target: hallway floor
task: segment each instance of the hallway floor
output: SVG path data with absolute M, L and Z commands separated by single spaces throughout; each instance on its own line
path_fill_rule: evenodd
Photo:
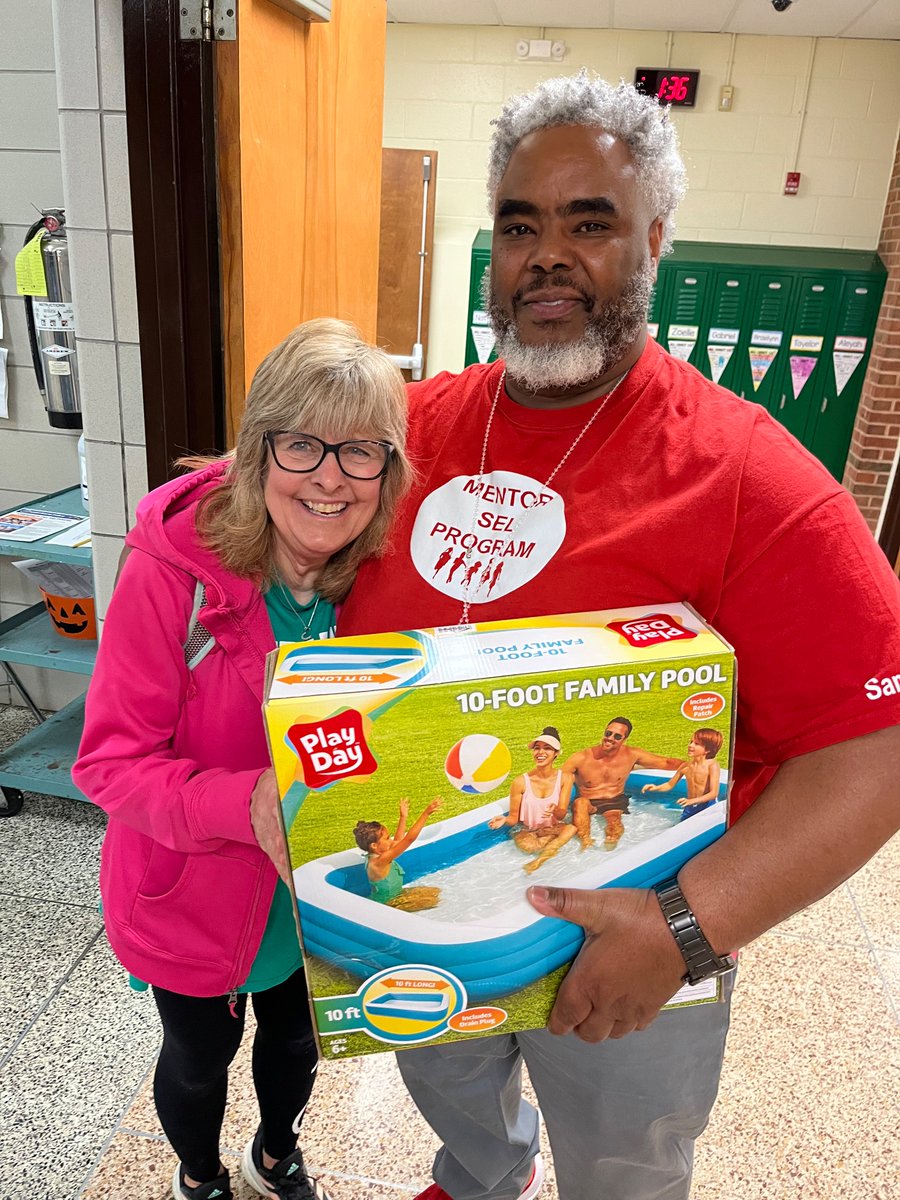
M 897 1200 L 900 1153 L 900 1038 L 900 843 L 898 837 L 854 878 L 813 909 L 788 921 L 744 952 L 719 1102 L 697 1152 L 692 1200 L 788 1200 Z M 166 1200 L 175 1163 L 154 1114 L 149 1079 L 159 1042 L 151 998 L 132 993 L 107 947 L 97 911 L 96 874 L 105 817 L 85 804 L 29 794 L 20 816 L 0 821 L 0 1000 L 0 1200 Z M 323 1065 L 304 1127 L 304 1156 L 335 1200 L 410 1200 L 428 1181 L 436 1142 L 404 1091 L 391 1055 Z M 234 1072 L 223 1138 L 223 1162 L 237 1175 L 239 1153 L 256 1126 L 243 1051 Z M 24 731 L 32 719 L 20 709 L 0 709 L 0 745 Z M 557 1200 L 551 1165 L 541 1200 Z M 235 1196 L 247 1200 L 256 1194 L 238 1183 Z

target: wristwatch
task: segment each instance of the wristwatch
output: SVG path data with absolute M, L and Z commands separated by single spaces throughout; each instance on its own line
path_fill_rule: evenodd
M 704 935 L 695 916 L 681 890 L 676 877 L 653 886 L 663 914 L 684 960 L 687 970 L 682 978 L 685 983 L 693 985 L 707 979 L 727 974 L 736 968 L 736 959 L 730 955 L 718 955 Z

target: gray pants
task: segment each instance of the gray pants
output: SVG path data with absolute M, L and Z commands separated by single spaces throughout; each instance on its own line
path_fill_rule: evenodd
M 399 1052 L 397 1059 L 405 1084 L 423 1115 L 444 1144 L 434 1160 L 434 1179 L 454 1200 L 518 1200 L 539 1146 L 539 1122 L 536 1110 L 521 1097 L 521 1068 L 523 1058 L 536 1092 L 551 1144 L 560 1200 L 686 1200 L 689 1193 L 695 1139 L 704 1131 L 717 1092 L 728 1025 L 733 976 L 724 980 L 725 1002 L 666 1011 L 646 1030 L 591 1046 L 573 1036 L 555 1037 L 543 1030 Z

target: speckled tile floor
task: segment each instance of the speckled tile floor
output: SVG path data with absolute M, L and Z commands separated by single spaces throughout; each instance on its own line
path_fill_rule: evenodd
M 762 938 L 743 954 L 720 1096 L 709 1129 L 698 1145 L 692 1200 L 900 1200 L 900 1038 L 900 837 L 831 897 Z M 130 993 L 103 940 L 96 904 L 96 869 L 104 817 L 85 805 L 30 795 L 20 816 L 0 821 L 0 966 L 0 1200 L 167 1200 L 174 1161 L 154 1114 L 149 1081 L 159 1037 L 151 1000 Z M 410 1200 L 428 1182 L 436 1141 L 407 1096 L 390 1056 L 324 1064 L 303 1128 L 308 1164 L 320 1172 L 333 1200 Z M 236 1063 L 223 1136 L 223 1161 L 237 1174 L 239 1151 L 255 1127 L 246 1053 Z M 0 710 L 0 744 L 31 721 L 20 710 Z M 557 1200 L 549 1148 L 544 1146 L 550 1170 L 541 1200 Z M 237 1200 L 251 1200 L 255 1194 L 238 1184 Z

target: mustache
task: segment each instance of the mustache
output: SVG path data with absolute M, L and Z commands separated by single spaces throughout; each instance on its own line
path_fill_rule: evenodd
M 595 297 L 568 275 L 561 273 L 556 273 L 534 280 L 526 286 L 517 290 L 512 297 L 512 303 L 514 309 L 520 305 L 529 294 L 550 289 L 564 289 L 576 292 L 581 298 L 588 310 L 593 308 L 595 301 Z

